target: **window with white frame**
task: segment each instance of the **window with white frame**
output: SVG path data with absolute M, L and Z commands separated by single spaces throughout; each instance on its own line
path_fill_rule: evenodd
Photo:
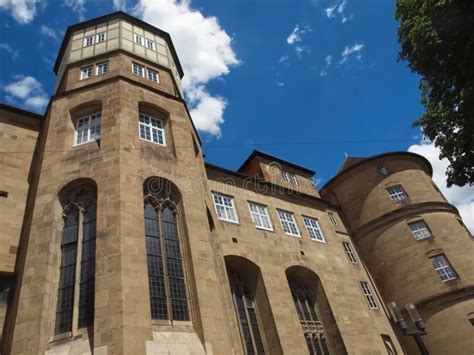
M 155 42 L 154 42 L 150 40 L 146 40 L 146 46 L 147 48 L 152 50 L 155 51 L 156 51 L 156 47 Z
M 91 78 L 93 73 L 93 66 L 89 66 L 81 68 L 81 80 Z
M 272 224 L 269 215 L 268 211 L 267 206 L 261 204 L 250 202 L 248 204 L 252 220 L 257 228 L 269 230 L 273 230 Z
M 142 36 L 135 34 L 135 43 L 136 43 L 142 46 L 144 45 L 144 40 Z
M 378 309 L 378 306 L 376 301 L 373 295 L 368 283 L 364 281 L 361 281 L 360 284 L 364 295 L 370 308 L 373 309 Z
M 108 62 L 104 62 L 96 65 L 96 75 L 100 75 L 104 74 L 108 72 Z
M 415 221 L 417 222 L 409 223 L 408 225 L 414 238 L 417 240 L 420 240 L 431 237 L 431 233 L 426 224 L 424 221 Z
M 93 141 L 100 137 L 101 129 L 101 113 L 97 113 L 85 117 L 79 118 L 76 122 L 75 141 L 75 145 L 79 145 Z
M 357 260 L 353 251 L 352 248 L 351 244 L 347 242 L 342 242 L 345 252 L 348 258 L 351 263 L 356 264 L 357 262 Z
M 162 145 L 166 145 L 164 125 L 164 122 L 160 119 L 141 113 L 139 113 L 139 135 L 141 139 L 158 144 Z
M 284 180 L 289 182 L 290 180 L 289 172 L 285 171 L 282 170 L 281 173 L 281 175 L 283 179 Z
M 277 211 L 283 229 L 286 234 L 294 236 L 300 236 L 300 233 L 297 225 L 295 219 L 294 214 L 291 212 L 286 211 L 278 209 Z
M 337 220 L 334 213 L 332 212 L 328 212 L 328 215 L 331 223 L 335 226 L 337 225 Z
M 453 280 L 457 278 L 457 275 L 444 254 L 441 254 L 436 256 L 430 257 L 433 266 L 438 275 L 443 282 L 447 282 Z
M 134 63 L 132 65 L 132 73 L 135 75 L 143 77 L 145 76 L 145 70 L 144 66 Z
M 407 196 L 402 186 L 400 185 L 393 185 L 395 186 L 391 186 L 386 189 L 389 195 L 391 200 L 396 201 L 400 201 L 405 200 Z
M 238 223 L 238 220 L 236 211 L 233 197 L 222 194 L 215 192 L 212 193 L 215 207 L 218 218 L 225 221 L 236 223 Z
M 309 235 L 312 240 L 325 243 L 325 239 L 319 224 L 318 220 L 314 218 L 303 216 L 304 223 Z
M 94 43 L 94 38 L 96 37 L 92 36 L 89 36 L 84 38 L 84 47 L 93 45 Z
M 106 41 L 106 32 L 101 32 L 96 35 L 96 43 L 98 43 Z
M 147 68 L 147 78 L 152 81 L 159 83 L 159 77 L 158 73 L 152 70 Z

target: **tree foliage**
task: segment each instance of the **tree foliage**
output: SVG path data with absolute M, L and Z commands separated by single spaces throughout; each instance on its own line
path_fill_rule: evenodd
M 440 148 L 440 158 L 446 158 L 451 162 L 446 173 L 449 187 L 454 184 L 461 186 L 474 183 L 474 0 L 397 0 L 395 18 L 399 21 L 398 38 L 401 48 L 399 60 L 407 60 L 411 70 L 420 74 L 421 101 L 425 108 L 424 114 L 414 122 L 414 126 L 421 126 L 425 135 Z

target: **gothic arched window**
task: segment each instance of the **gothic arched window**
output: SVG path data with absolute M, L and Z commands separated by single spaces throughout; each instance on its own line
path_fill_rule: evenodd
M 255 355 L 265 354 L 261 331 L 261 327 L 258 320 L 253 293 L 246 281 L 242 276 L 242 275 L 234 270 L 229 270 L 229 279 L 237 315 L 240 325 L 241 334 L 245 349 L 247 355 Z
M 55 334 L 71 332 L 73 336 L 79 328 L 83 328 L 93 324 L 94 316 L 95 264 L 96 228 L 96 198 L 95 187 L 88 183 L 78 181 L 70 184 L 60 192 L 60 197 L 63 207 L 63 217 L 64 221 L 61 239 L 61 257 L 55 327 Z
M 303 329 L 308 349 L 310 354 L 321 355 L 329 355 L 330 353 L 328 348 L 322 323 L 319 319 L 315 305 L 312 301 L 310 295 L 305 286 L 305 285 L 298 280 L 294 279 L 289 279 L 289 285 L 300 323 Z
M 151 188 L 152 184 L 148 183 L 145 187 L 144 214 L 145 218 L 145 231 L 149 282 L 151 314 L 153 320 L 188 321 L 189 317 L 188 303 L 180 242 L 178 222 L 178 209 L 171 196 L 164 191 Z

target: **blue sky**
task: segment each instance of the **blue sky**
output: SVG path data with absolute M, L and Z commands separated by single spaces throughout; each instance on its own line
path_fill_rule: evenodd
M 420 129 L 411 127 L 411 122 L 424 111 L 419 101 L 418 77 L 408 69 L 406 63 L 397 62 L 398 45 L 396 34 L 398 24 L 393 18 L 396 0 L 197 0 L 182 2 L 170 0 L 50 0 L 46 1 L 0 0 L 0 79 L 3 89 L 0 93 L 0 101 L 41 112 L 52 90 L 55 78 L 51 68 L 67 25 L 122 9 L 169 32 L 174 41 L 185 71 L 184 83 L 192 116 L 200 130 L 207 161 L 235 170 L 255 148 L 315 170 L 319 187 L 336 173 L 346 153 L 352 156 L 368 156 L 388 151 L 407 150 L 418 152 L 429 158 L 435 169 L 437 182 L 451 201 L 461 209 L 465 219 L 474 219 L 474 194 L 472 188 L 446 189 L 443 172 L 446 162 L 437 160 L 437 149 L 429 142 L 422 141 Z

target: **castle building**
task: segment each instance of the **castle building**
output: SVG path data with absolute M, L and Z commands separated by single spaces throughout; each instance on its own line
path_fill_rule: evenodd
M 188 111 L 181 87 L 183 72 L 169 34 L 122 12 L 117 12 L 68 27 L 54 69 L 58 80 L 44 116 L 0 104 L 0 354 L 84 355 L 141 354 L 242 354 L 418 354 L 412 339 L 397 332 L 385 304 L 395 300 L 401 307 L 413 301 L 426 321 L 428 332 L 424 339 L 432 354 L 471 354 L 473 350 L 474 299 L 473 240 L 454 207 L 447 202 L 432 181 L 430 162 L 418 155 L 399 151 L 368 158 L 347 158 L 338 174 L 318 192 L 312 180 L 314 171 L 255 150 L 236 172 L 204 162 L 199 138 Z

